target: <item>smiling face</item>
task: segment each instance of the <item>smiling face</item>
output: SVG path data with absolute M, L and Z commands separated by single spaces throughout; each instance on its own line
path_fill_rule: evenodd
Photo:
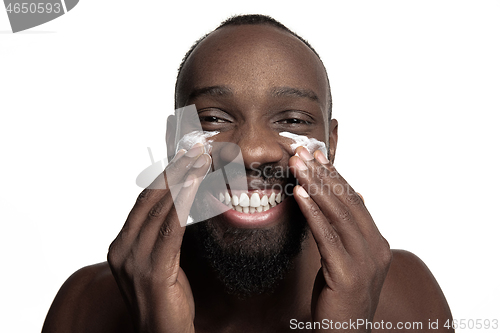
M 195 202 L 194 211 L 201 212 L 224 203 L 227 196 L 235 209 L 193 226 L 203 238 L 214 266 L 220 266 L 213 257 L 224 257 L 223 262 L 233 262 L 233 270 L 259 265 L 272 256 L 276 262 L 267 262 L 268 268 L 259 268 L 268 276 L 270 267 L 281 266 L 282 272 L 274 273 L 279 278 L 300 250 L 300 244 L 306 233 L 306 223 L 293 198 L 287 196 L 292 193 L 294 180 L 287 172 L 288 159 L 294 154 L 290 147 L 291 139 L 278 135 L 283 131 L 310 137 L 334 146 L 336 140 L 329 132 L 329 88 L 325 70 L 318 57 L 299 39 L 287 32 L 269 25 L 242 25 L 224 27 L 212 33 L 199 44 L 187 60 L 179 78 L 176 98 L 178 107 L 195 103 L 203 131 L 220 131 L 214 138 L 214 142 L 230 142 L 238 145 L 241 150 L 246 172 L 247 191 L 229 187 L 227 193 L 212 193 Z M 217 150 L 215 145 L 212 155 L 215 165 L 225 165 L 234 156 L 224 148 Z M 230 275 L 226 267 L 216 267 L 221 276 Z M 246 196 L 250 199 L 249 208 L 245 206 Z M 247 286 L 249 292 L 259 292 Z M 269 288 L 261 285 L 259 290 Z M 254 282 L 264 277 L 256 277 Z M 223 203 L 218 201 L 220 195 Z

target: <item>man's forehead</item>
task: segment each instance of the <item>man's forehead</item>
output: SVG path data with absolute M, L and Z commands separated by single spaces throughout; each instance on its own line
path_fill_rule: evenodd
M 274 97 L 289 97 L 306 98 L 309 100 L 319 103 L 319 98 L 313 90 L 296 88 L 284 86 L 280 86 L 278 87 L 270 87 L 266 92 L 269 96 Z M 211 86 L 199 88 L 196 88 L 190 91 L 188 98 L 189 100 L 193 100 L 201 96 L 231 97 L 235 96 L 232 88 L 225 86 L 217 85 L 219 86 Z
M 217 49 L 223 46 L 236 47 L 244 47 L 245 45 L 256 46 L 260 44 L 267 43 L 274 46 L 288 46 L 301 48 L 303 52 L 309 52 L 309 48 L 296 37 L 287 31 L 267 24 L 260 24 L 258 25 L 244 25 L 226 26 L 216 30 L 209 34 L 198 46 L 199 48 L 215 46 Z
M 215 31 L 206 37 L 194 50 L 187 60 L 180 77 L 178 96 L 184 97 L 177 102 L 183 103 L 195 90 L 215 86 L 232 86 L 234 88 L 265 88 L 261 85 L 268 85 L 264 90 L 268 91 L 274 87 L 286 87 L 300 91 L 311 91 L 322 102 L 326 101 L 328 94 L 328 87 L 326 73 L 321 62 L 312 50 L 296 37 L 286 31 L 267 25 L 244 25 L 240 26 L 228 26 Z

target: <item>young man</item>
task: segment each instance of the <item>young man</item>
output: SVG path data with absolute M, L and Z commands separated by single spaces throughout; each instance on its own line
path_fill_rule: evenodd
M 176 107 L 195 104 L 203 131 L 218 131 L 212 138 L 215 143 L 229 142 L 238 145 L 243 159 L 245 189 L 228 187 L 225 193 L 216 193 L 210 185 L 211 174 L 202 179 L 212 164 L 223 165 L 232 159 L 224 149 L 215 149 L 208 154 L 201 144 L 178 152 L 162 175 L 140 195 L 119 235 L 111 245 L 107 262 L 83 268 L 70 277 L 58 293 L 46 318 L 43 332 L 234 332 L 283 332 L 301 329 L 305 331 L 358 332 L 392 331 L 439 332 L 448 330 L 443 326 L 451 317 L 449 307 L 437 283 L 423 262 L 409 252 L 393 250 L 379 232 L 361 198 L 337 172 L 333 166 L 337 140 L 337 121 L 331 118 L 331 96 L 327 74 L 321 61 L 310 45 L 273 19 L 258 15 L 233 17 L 201 40 L 189 51 L 180 68 L 176 88 Z M 326 143 L 326 154 L 319 150 L 309 152 L 305 147 L 291 148 L 290 139 L 282 136 L 282 131 L 305 136 Z M 174 138 L 178 119 L 172 116 L 168 120 L 167 141 L 169 155 L 174 156 Z M 215 208 L 225 212 L 184 228 L 188 212 L 199 220 L 206 211 Z M 244 203 L 247 199 L 261 202 L 261 207 Z M 183 184 L 174 190 L 169 184 Z M 234 209 L 221 209 L 226 204 Z

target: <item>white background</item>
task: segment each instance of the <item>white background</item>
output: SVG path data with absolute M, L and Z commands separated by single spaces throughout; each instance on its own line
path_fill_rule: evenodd
M 500 1 L 334 1 L 330 2 L 254 1 L 192 1 L 174 6 L 167 1 L 81 1 L 71 12 L 51 22 L 22 33 L 11 34 L 6 12 L 0 9 L 0 141 L 2 158 L 0 168 L 0 332 L 38 332 L 53 298 L 64 280 L 79 267 L 106 260 L 107 248 L 120 229 L 140 190 L 135 184 L 135 177 L 150 164 L 147 147 L 151 147 L 156 160 L 166 156 L 164 141 L 166 117 L 173 111 L 173 91 L 177 67 L 192 43 L 232 14 L 257 13 L 270 14 L 311 42 L 326 64 L 332 85 L 334 117 L 339 120 L 339 144 L 335 166 L 364 198 L 380 230 L 393 247 L 412 251 L 425 261 L 440 283 L 456 319 L 500 319 L 498 274 L 499 190 L 498 128 L 500 107 Z

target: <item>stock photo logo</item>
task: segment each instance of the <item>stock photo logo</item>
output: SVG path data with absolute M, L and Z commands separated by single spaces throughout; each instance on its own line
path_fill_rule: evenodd
M 176 153 L 182 149 L 188 152 L 195 144 L 203 144 L 203 152 L 211 153 L 224 151 L 226 158 L 223 162 L 216 159 L 213 163 L 213 169 L 209 168 L 206 174 L 197 176 L 201 183 L 193 201 L 200 203 L 200 206 L 192 209 L 181 202 L 174 200 L 174 205 L 180 220 L 190 212 L 187 224 L 191 224 L 203 221 L 232 209 L 227 201 L 225 206 L 219 198 L 221 193 L 227 193 L 227 188 L 248 192 L 248 186 L 246 178 L 246 171 L 240 147 L 232 142 L 214 142 L 213 137 L 220 133 L 216 131 L 203 131 L 195 105 L 194 104 L 175 110 L 176 126 L 174 144 Z M 140 188 L 159 189 L 168 189 L 170 193 L 178 195 L 185 185 L 184 175 L 179 174 L 180 170 L 167 168 L 168 159 L 166 158 L 155 161 L 152 150 L 148 147 L 151 165 L 144 169 L 136 178 L 136 183 Z M 165 179 L 155 182 L 155 180 L 165 170 Z M 216 200 L 218 205 L 214 205 L 212 200 Z
M 51 0 L 29 1 L 23 0 L 19 1 L 13 0 L 4 0 L 5 6 L 13 33 L 19 32 L 25 30 L 38 26 L 55 19 L 65 14 L 75 7 L 80 0 Z
M 230 210 L 235 210 L 241 213 L 247 213 L 264 212 L 278 204 L 287 196 L 293 195 L 293 188 L 297 183 L 290 182 L 291 176 L 287 167 L 277 166 L 273 167 L 269 165 L 261 167 L 260 163 L 248 165 L 253 172 L 251 176 L 248 175 L 241 149 L 236 143 L 214 140 L 220 131 L 203 131 L 195 104 L 174 110 L 176 115 L 169 117 L 172 132 L 167 137 L 167 145 L 176 154 L 184 149 L 185 155 L 191 158 L 199 155 L 189 156 L 188 152 L 198 144 L 198 154 L 203 152 L 210 154 L 213 165 L 209 168 L 205 174 L 197 174 L 196 178 L 200 180 L 199 187 L 194 197 L 193 208 L 186 206 L 182 200 L 173 202 L 180 221 L 182 216 L 189 216 L 187 224 L 197 223 L 219 215 Z M 168 190 L 172 196 L 179 194 L 184 187 L 188 187 L 186 174 L 194 169 L 175 167 L 175 162 L 168 163 L 168 158 L 154 160 L 152 149 L 148 148 L 151 165 L 140 172 L 136 179 L 136 184 L 142 188 Z M 318 150 L 328 157 L 326 143 L 303 135 L 288 132 L 280 132 L 279 136 L 286 140 L 293 153 L 300 145 L 311 152 Z M 322 181 L 320 186 L 309 188 L 315 195 L 319 191 L 337 192 L 345 188 L 332 188 Z M 260 195 L 256 191 L 249 192 L 248 178 L 252 178 L 251 183 L 253 188 L 264 187 L 271 188 L 273 194 L 269 193 Z M 337 172 L 331 172 L 326 176 L 338 178 Z M 269 179 L 274 179 L 275 183 L 270 182 Z M 194 171 L 190 176 L 196 176 Z M 282 182 L 276 182 L 280 177 Z

